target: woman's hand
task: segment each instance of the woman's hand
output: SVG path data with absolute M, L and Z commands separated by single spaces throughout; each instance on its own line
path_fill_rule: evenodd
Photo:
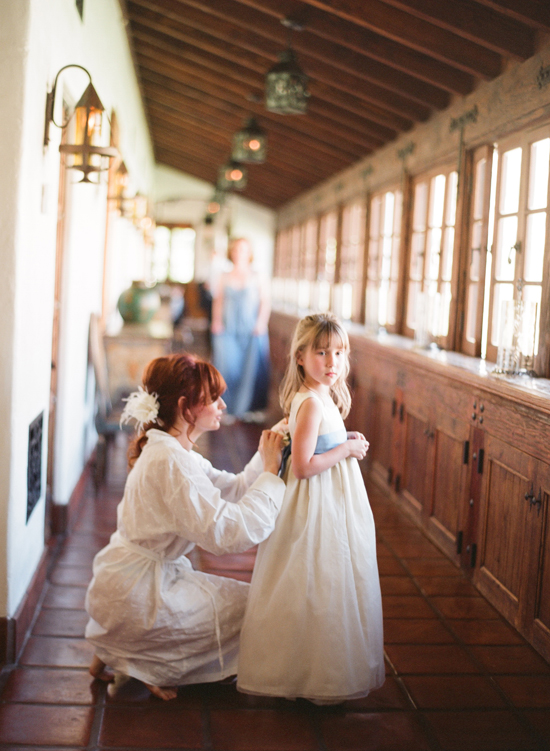
M 212 322 L 211 329 L 211 333 L 215 335 L 217 335 L 223 333 L 224 327 L 223 329 L 223 324 L 218 322 Z
M 270 430 L 264 430 L 261 436 L 258 449 L 264 465 L 264 471 L 277 475 L 278 473 L 282 458 L 282 441 L 283 439 L 281 434 Z
M 288 418 L 285 417 L 278 422 L 272 426 L 271 430 L 284 435 L 284 434 L 288 433 Z
M 361 438 L 353 438 L 349 439 L 346 443 L 349 453 L 349 457 L 356 458 L 354 459 L 360 460 L 364 459 L 368 450 L 369 446 L 369 442 L 363 437 Z

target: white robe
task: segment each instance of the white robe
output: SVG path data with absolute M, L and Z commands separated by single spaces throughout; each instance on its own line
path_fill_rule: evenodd
M 259 543 L 271 533 L 284 496 L 284 482 L 271 473 L 264 473 L 258 453 L 239 475 L 215 470 L 210 462 L 195 452 L 185 450 L 175 438 L 162 431 L 154 429 L 148 432 L 148 441 L 128 477 L 123 498 L 117 509 L 117 528 L 108 545 L 97 554 L 94 561 L 93 576 L 86 597 L 86 609 L 91 618 L 86 629 L 86 638 L 92 643 L 99 658 L 116 670 L 153 685 L 176 685 L 219 680 L 237 672 L 239 636 L 249 587 L 248 583 L 195 571 L 186 555 L 198 544 L 213 554 L 241 552 Z

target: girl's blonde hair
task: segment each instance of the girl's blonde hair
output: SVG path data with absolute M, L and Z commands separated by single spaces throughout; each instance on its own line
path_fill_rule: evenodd
M 280 388 L 280 402 L 284 415 L 288 417 L 292 400 L 304 383 L 305 379 L 305 374 L 302 366 L 297 363 L 298 356 L 309 348 L 317 349 L 324 346 L 328 346 L 333 338 L 338 338 L 347 355 L 343 371 L 340 377 L 329 391 L 343 418 L 348 416 L 351 405 L 351 397 L 346 381 L 349 371 L 349 352 L 350 348 L 348 335 L 341 322 L 331 313 L 308 315 L 297 324 L 292 340 L 290 352 L 290 360 Z

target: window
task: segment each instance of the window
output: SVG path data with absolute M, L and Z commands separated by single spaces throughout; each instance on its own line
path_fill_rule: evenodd
M 546 127 L 499 143 L 496 178 L 496 192 L 494 204 L 494 239 L 487 272 L 490 279 L 487 324 L 487 360 L 496 361 L 501 326 L 507 304 L 511 301 L 522 301 L 525 307 L 524 323 L 529 330 L 523 329 L 523 335 L 531 338 L 532 354 L 537 355 L 539 334 L 544 258 L 547 239 L 550 144 L 550 128 Z
M 449 348 L 453 337 L 451 326 L 454 321 L 451 308 L 457 294 L 458 269 L 454 257 L 454 243 L 458 176 L 455 170 L 448 168 L 415 178 L 413 185 L 413 209 L 409 267 L 408 271 L 406 316 L 404 333 L 410 336 L 424 332 L 444 348 Z
M 318 229 L 318 222 L 316 216 L 305 221 L 301 227 L 301 238 L 298 297 L 298 307 L 305 310 L 311 306 L 311 300 L 312 286 L 316 279 L 317 271 Z
M 493 153 L 492 147 L 484 146 L 473 151 L 471 172 L 472 187 L 469 211 L 469 230 L 467 250 L 468 256 L 466 271 L 464 318 L 462 326 L 462 351 L 473 356 L 480 356 L 482 344 L 482 324 L 484 313 L 484 293 L 486 274 L 487 255 L 489 243 L 489 216 L 491 196 Z
M 366 291 L 365 300 L 365 321 L 368 326 L 375 329 L 382 327 L 394 332 L 398 324 L 398 314 L 400 250 L 402 211 L 402 190 L 392 189 L 379 194 L 373 195 L 370 202 L 370 216 Z
M 152 276 L 157 282 L 172 281 L 186 283 L 192 280 L 194 275 L 195 231 L 191 227 L 168 225 L 160 225 L 155 228 L 151 268 Z
M 362 320 L 363 274 L 365 243 L 366 201 L 362 199 L 346 205 L 342 210 L 342 220 L 340 254 L 338 268 L 338 278 L 339 282 L 336 293 L 339 297 L 337 313 L 345 319 Z
M 318 281 L 315 298 L 313 301 L 313 306 L 322 312 L 328 311 L 331 306 L 331 288 L 335 281 L 336 273 L 337 242 L 338 220 L 338 212 L 335 210 L 321 216 L 319 227 L 319 246 L 317 276 Z

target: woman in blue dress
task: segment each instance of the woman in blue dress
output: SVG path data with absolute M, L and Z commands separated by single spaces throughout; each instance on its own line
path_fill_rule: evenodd
M 213 302 L 212 315 L 212 341 L 214 366 L 222 373 L 227 385 L 227 391 L 224 396 L 227 407 L 227 414 L 235 418 L 247 420 L 267 406 L 269 378 L 269 345 L 267 328 L 270 312 L 270 298 L 267 280 L 254 271 L 251 264 L 252 254 L 249 241 L 244 238 L 237 238 L 230 243 L 229 256 L 233 265 L 231 270 L 221 276 Z

